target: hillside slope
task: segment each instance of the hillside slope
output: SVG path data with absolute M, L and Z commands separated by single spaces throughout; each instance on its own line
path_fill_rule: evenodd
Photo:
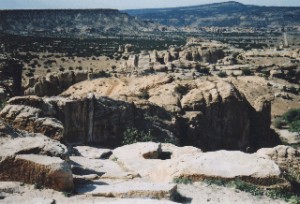
M 270 7 L 246 5 L 232 1 L 227 2 L 210 4 L 204 5 L 172 8 L 152 9 L 128 10 L 124 11 L 131 15 L 136 16 L 142 19 L 156 22 L 170 26 L 206 26 L 229 27 L 258 27 L 287 26 L 300 26 L 300 7 Z
M 72 36 L 96 36 L 96 37 L 109 35 L 110 36 L 122 34 L 123 35 L 134 35 L 139 34 L 142 32 L 152 31 L 152 26 L 131 16 L 126 13 L 121 12 L 117 10 L 107 9 L 89 9 L 85 10 L 4 10 L 0 11 L 0 32 L 5 33 L 20 35 L 43 36 L 61 36 L 65 37 Z

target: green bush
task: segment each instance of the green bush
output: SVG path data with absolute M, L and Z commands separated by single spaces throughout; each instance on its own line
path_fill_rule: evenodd
M 203 74 L 209 75 L 210 73 L 210 69 L 205 67 L 201 68 L 199 68 L 198 71 L 199 72 Z
M 285 127 L 286 123 L 285 120 L 281 117 L 277 117 L 279 118 L 275 118 L 273 122 L 273 126 L 278 129 L 281 129 L 284 125 Z
M 283 113 L 283 118 L 289 123 L 291 123 L 295 121 L 300 120 L 300 109 L 291 109 L 288 111 L 284 114 Z
M 224 78 L 228 76 L 226 72 L 222 71 L 221 71 L 217 74 L 220 78 Z
M 173 181 L 174 183 L 181 184 L 192 184 L 192 180 L 189 178 L 174 178 Z
M 189 91 L 189 87 L 187 85 L 183 85 L 179 84 L 175 87 L 175 92 L 180 94 L 183 95 L 187 94 Z
M 298 135 L 299 137 L 300 135 L 300 120 L 296 120 L 298 121 L 295 121 L 291 123 L 290 124 L 289 130 L 292 132 L 296 132 Z
M 143 88 L 138 96 L 141 100 L 142 99 L 148 100 L 150 97 L 148 90 L 144 89 Z
M 219 179 L 215 178 L 209 178 L 211 179 L 206 179 L 203 181 L 210 185 L 214 184 L 215 185 L 229 187 L 237 189 L 241 191 L 250 193 L 254 196 L 262 196 L 264 195 L 273 199 L 282 199 L 289 203 L 300 204 L 300 199 L 298 195 L 285 189 L 270 189 L 260 188 L 262 187 L 240 180 L 242 179 L 236 179 L 229 181 Z
M 234 180 L 236 181 L 231 182 L 231 185 L 235 186 L 233 187 L 241 191 L 247 192 L 254 196 L 262 196 L 264 194 L 263 190 L 256 186 L 245 182 L 239 179 Z
M 148 130 L 148 132 L 140 131 L 138 129 L 134 128 L 127 128 L 123 134 L 123 139 L 122 144 L 126 145 L 127 144 L 131 144 L 139 142 L 142 142 L 155 141 L 155 138 L 152 136 L 151 131 L 152 130 Z
M 248 68 L 242 68 L 242 74 L 245 76 L 250 76 L 252 73 L 250 69 Z

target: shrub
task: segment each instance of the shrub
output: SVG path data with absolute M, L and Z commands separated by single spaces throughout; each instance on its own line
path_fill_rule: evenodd
M 5 107 L 6 103 L 6 101 L 4 100 L 0 100 L 0 110 L 1 110 Z
M 248 68 L 242 68 L 242 74 L 245 76 L 250 76 L 252 73 L 250 69 Z
M 289 123 L 291 123 L 295 121 L 300 120 L 300 109 L 291 109 L 288 111 L 284 114 L 283 113 L 283 118 Z
M 221 71 L 217 74 L 220 78 L 224 78 L 228 76 L 226 72 L 222 71 Z
M 189 90 L 189 87 L 187 85 L 183 85 L 179 84 L 175 87 L 175 92 L 180 94 L 183 95 L 187 94 Z
M 290 126 L 289 130 L 292 132 L 295 132 L 299 135 L 297 136 L 300 136 L 300 120 L 296 120 L 298 121 L 295 121 L 291 123 L 290 122 Z
M 210 73 L 210 69 L 205 67 L 201 68 L 199 68 L 198 71 L 203 74 L 209 75 Z
M 174 178 L 173 181 L 174 183 L 181 184 L 192 184 L 192 180 L 189 178 Z
M 213 184 L 215 185 L 228 187 L 232 187 L 241 191 L 250 193 L 254 196 L 262 196 L 264 195 L 273 199 L 283 199 L 287 202 L 296 204 L 300 203 L 300 198 L 295 194 L 285 189 L 270 189 L 270 190 L 262 188 L 256 185 L 248 183 L 239 179 L 238 178 L 230 181 L 225 181 L 220 179 L 212 178 L 210 179 L 206 179 L 203 181 L 209 184 L 209 185 Z
M 286 123 L 284 119 L 280 117 L 276 118 L 275 118 L 273 122 L 273 126 L 278 129 L 281 129 L 284 125 L 285 127 Z
M 138 129 L 134 128 L 127 128 L 123 134 L 123 139 L 122 144 L 126 145 L 127 144 L 131 144 L 139 142 L 143 142 L 154 141 L 154 138 L 151 133 L 151 130 L 148 130 L 148 132 L 139 131 Z
M 71 192 L 70 192 L 65 191 L 61 193 L 66 197 L 70 197 L 74 194 Z
M 44 189 L 44 187 L 40 182 L 39 184 L 38 182 L 34 184 L 34 189 Z
M 148 90 L 144 89 L 142 89 L 140 94 L 137 96 L 141 99 L 143 99 L 148 100 L 150 97 Z
M 234 181 L 233 180 L 232 184 L 234 187 L 235 188 L 241 191 L 247 192 L 254 196 L 262 196 L 264 194 L 263 190 L 256 186 L 245 182 L 239 179 L 238 179 Z

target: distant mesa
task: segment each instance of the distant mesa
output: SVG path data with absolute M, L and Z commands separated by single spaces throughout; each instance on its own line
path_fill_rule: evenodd
M 300 26 L 300 7 L 272 7 L 262 6 L 246 5 L 233 1 L 228 1 L 230 2 L 216 3 L 203 5 L 183 7 L 171 8 L 147 9 L 125 10 L 128 14 L 141 18 L 139 19 L 153 21 L 164 25 L 173 26 L 189 26 L 193 27 L 202 26 L 231 27 L 257 27 L 261 28 L 266 27 L 283 26 L 281 25 L 290 26 Z

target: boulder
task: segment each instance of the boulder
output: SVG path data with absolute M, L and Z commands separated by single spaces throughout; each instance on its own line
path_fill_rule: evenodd
M 13 156 L 12 155 L 2 156 L 0 158 L 0 181 L 18 181 L 31 184 L 34 184 L 41 187 L 43 186 L 49 188 L 60 191 L 72 191 L 74 187 L 72 173 L 69 164 L 59 158 L 40 155 L 26 154 L 21 155 Z
M 188 178 L 195 181 L 213 178 L 217 178 L 223 180 L 230 180 L 238 178 L 254 184 L 265 186 L 270 186 L 275 185 L 284 186 L 288 184 L 287 180 L 281 179 L 281 172 L 278 166 L 272 160 L 261 158 L 252 154 L 248 154 L 236 151 L 218 151 L 216 152 L 211 152 L 192 155 L 188 154 L 184 155 L 175 160 L 172 159 L 165 162 L 152 171 L 151 178 L 156 181 L 172 181 L 176 178 Z
M 177 178 L 188 178 L 194 181 L 201 181 L 205 179 L 216 178 L 224 180 L 232 180 L 238 178 L 257 185 L 268 186 L 285 187 L 289 186 L 288 182 L 285 179 L 281 178 L 281 172 L 277 164 L 270 159 L 261 157 L 255 154 L 248 154 L 237 151 L 221 151 L 204 153 L 199 149 L 191 147 L 179 147 L 169 144 L 161 144 L 149 142 L 147 143 L 137 143 L 120 147 L 114 150 L 113 155 L 122 166 L 131 171 L 138 173 L 143 177 L 147 177 L 156 182 L 171 182 Z
M 80 156 L 91 159 L 105 159 L 109 157 L 112 153 L 113 152 L 109 149 L 98 148 L 86 146 L 77 146 L 73 148 L 77 151 L 78 155 L 79 156 Z
M 163 161 L 161 160 L 155 160 L 159 155 L 161 151 L 161 144 L 152 142 L 146 142 L 144 143 L 137 143 L 116 148 L 113 152 L 113 156 L 112 157 L 117 159 L 118 163 L 122 165 L 127 169 L 140 175 L 143 177 L 149 176 L 151 169 L 153 169 L 159 163 Z
M 144 199 L 140 198 L 141 199 L 135 198 L 137 199 L 121 199 L 113 201 L 106 201 L 106 203 L 113 204 L 142 204 L 140 203 L 147 204 L 176 204 L 177 202 L 170 201 L 166 200 L 148 199 Z
M 133 181 L 129 182 L 123 182 L 114 184 L 106 185 L 89 184 L 81 186 L 77 190 L 78 193 L 87 195 L 107 197 L 128 198 L 139 198 L 162 199 L 173 199 L 175 198 L 177 186 L 173 184 L 161 184 L 146 182 L 142 182 Z
M 55 157 L 59 157 L 63 159 L 67 159 L 68 157 L 68 151 L 65 145 L 62 144 L 55 140 L 53 140 L 47 137 L 40 134 L 35 134 L 34 136 L 20 137 L 19 137 L 12 139 L 6 140 L 5 142 L 1 143 L 0 144 L 0 156 L 5 156 L 10 155 L 15 156 L 19 154 L 34 154 L 45 155 Z
M 299 150 L 289 146 L 280 145 L 273 148 L 265 148 L 258 150 L 256 154 L 265 158 L 271 159 L 275 161 L 275 162 L 289 179 L 293 182 L 300 184 L 300 177 L 299 179 L 300 171 L 300 154 Z
M 86 176 L 80 179 L 82 180 L 87 178 L 87 176 L 91 176 L 95 175 L 97 176 L 93 178 L 99 178 L 97 177 L 104 179 L 130 179 L 138 176 L 134 172 L 126 171 L 120 166 L 117 163 L 117 159 L 115 158 L 116 161 L 108 160 L 92 159 L 76 156 L 72 156 L 71 158 L 70 156 L 71 166 L 74 175 L 81 176 Z

